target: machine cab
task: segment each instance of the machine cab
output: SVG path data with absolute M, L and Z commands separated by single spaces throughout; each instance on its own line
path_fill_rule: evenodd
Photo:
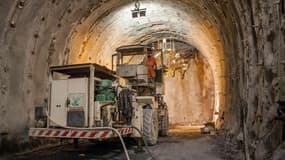
M 122 46 L 116 49 L 117 53 L 112 56 L 112 70 L 115 70 L 117 75 L 124 78 L 128 79 L 131 83 L 132 81 L 134 86 L 135 84 L 140 85 L 147 84 L 149 83 L 148 76 L 148 71 L 147 56 L 148 54 L 152 54 L 156 60 L 157 65 L 155 82 L 158 83 L 162 83 L 163 79 L 163 55 L 161 50 L 155 50 L 150 47 L 151 46 L 141 45 L 129 45 L 125 46 Z

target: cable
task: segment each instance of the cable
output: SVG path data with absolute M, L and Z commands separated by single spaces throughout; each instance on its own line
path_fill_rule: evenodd
M 145 147 L 149 155 L 151 156 L 152 160 L 156 160 L 152 154 L 149 150 L 147 142 L 144 135 L 143 134 L 137 127 L 133 126 L 131 127 L 135 129 L 141 134 L 139 135 L 141 135 L 145 145 Z
M 123 139 L 121 135 L 115 128 L 109 127 L 102 127 L 88 128 L 84 128 L 70 127 L 63 125 L 60 124 L 50 117 L 46 109 L 46 113 L 47 117 L 57 125 L 63 128 L 67 129 L 71 129 L 86 130 L 111 130 L 117 134 L 121 142 L 122 146 L 124 150 L 125 156 L 126 154 L 126 159 L 129 160 L 130 160 L 130 158 L 125 144 Z
M 155 158 L 150 151 L 148 147 L 149 147 L 144 135 L 143 134 L 137 127 L 133 126 L 126 126 L 116 125 L 117 128 L 123 128 L 130 127 L 134 129 L 139 132 L 139 133 L 142 137 L 146 150 L 150 156 L 151 156 L 152 160 L 157 160 Z

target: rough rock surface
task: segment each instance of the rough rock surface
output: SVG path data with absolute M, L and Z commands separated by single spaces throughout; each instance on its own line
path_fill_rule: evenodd
M 164 98 L 168 106 L 169 110 L 169 115 L 170 121 L 172 125 L 197 125 L 204 124 L 213 120 L 214 105 L 214 87 L 213 76 L 209 65 L 200 55 L 194 59 L 191 60 L 189 68 L 186 72 L 184 80 L 179 77 L 171 77 L 165 78 L 165 88 L 166 92 Z
M 283 142 L 275 151 L 273 154 L 273 160 L 280 160 L 284 159 L 285 155 L 285 143 Z

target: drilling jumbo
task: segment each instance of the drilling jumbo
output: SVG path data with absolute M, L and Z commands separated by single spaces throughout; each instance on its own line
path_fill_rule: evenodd
M 34 137 L 49 138 L 72 139 L 78 143 L 78 139 L 100 140 L 104 140 L 112 138 L 119 138 L 125 151 L 128 160 L 129 159 L 123 138 L 130 137 L 140 140 L 144 140 L 145 145 L 155 145 L 158 140 L 158 136 L 168 136 L 168 113 L 167 106 L 163 99 L 164 91 L 163 74 L 165 68 L 163 62 L 163 55 L 161 50 L 155 50 L 149 46 L 141 45 L 129 45 L 127 46 L 122 46 L 116 49 L 116 54 L 112 55 L 112 69 L 107 69 L 106 67 L 93 63 L 56 66 L 50 67 L 49 88 L 49 97 L 47 101 L 47 105 L 36 107 L 35 114 L 35 128 L 30 128 L 29 132 L 29 136 Z M 148 72 L 147 56 L 151 54 L 156 58 L 157 64 L 155 81 L 150 82 Z

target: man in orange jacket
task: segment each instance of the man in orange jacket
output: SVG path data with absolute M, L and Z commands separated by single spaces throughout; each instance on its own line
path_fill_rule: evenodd
M 157 67 L 156 60 L 152 55 L 151 53 L 148 53 L 148 64 L 147 62 L 148 68 L 148 74 L 149 80 L 152 84 L 153 83 L 155 82 L 156 74 L 155 70 Z

